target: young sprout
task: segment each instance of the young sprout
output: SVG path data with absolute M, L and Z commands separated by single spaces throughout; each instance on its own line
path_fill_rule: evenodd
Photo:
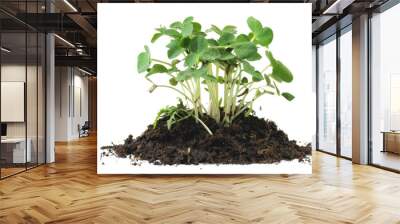
M 138 73 L 145 73 L 145 78 L 152 84 L 151 91 L 161 88 L 168 88 L 178 93 L 190 108 L 182 107 L 182 102 L 176 107 L 169 107 L 161 109 L 154 124 L 163 117 L 169 117 L 168 123 L 169 129 L 173 124 L 192 116 L 196 121 L 201 123 L 210 134 L 212 133 L 202 120 L 202 115 L 206 114 L 213 118 L 218 124 L 230 126 L 241 113 L 251 113 L 254 102 L 267 94 L 282 96 L 290 102 L 295 98 L 290 92 L 281 92 L 277 85 L 284 82 L 288 83 L 292 82 L 293 76 L 289 69 L 279 60 L 274 57 L 269 47 L 273 40 L 273 31 L 268 27 L 262 25 L 260 21 L 251 16 L 246 21 L 251 32 L 245 33 L 239 33 L 234 25 L 227 25 L 221 28 L 213 24 L 209 29 L 203 29 L 200 23 L 194 21 L 193 17 L 188 17 L 181 21 L 177 21 L 167 26 L 160 26 L 151 39 L 152 44 L 160 38 L 168 38 L 169 42 L 166 46 L 168 60 L 161 60 L 152 57 L 148 46 L 144 46 L 144 51 L 138 55 L 137 64 Z M 169 83 L 159 84 L 150 79 L 156 74 L 161 74 L 169 77 Z M 260 69 L 253 67 L 252 62 L 264 60 L 266 65 Z M 204 107 L 203 98 L 208 98 L 209 102 L 208 108 Z M 206 90 L 206 95 L 202 94 L 202 90 Z

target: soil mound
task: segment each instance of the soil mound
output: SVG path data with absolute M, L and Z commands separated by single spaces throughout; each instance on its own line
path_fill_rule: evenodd
M 125 140 L 124 144 L 119 145 L 105 146 L 101 148 L 106 150 L 120 157 L 134 156 L 136 159 L 145 160 L 157 165 L 196 164 L 202 163 L 207 164 L 236 164 L 269 163 L 279 162 L 282 160 L 288 160 L 299 159 L 300 162 L 308 159 L 307 155 L 311 155 L 311 147 L 309 143 L 307 146 L 300 146 L 293 140 L 289 140 L 287 134 L 277 128 L 276 124 L 272 121 L 262 119 L 252 115 L 246 117 L 242 115 L 236 118 L 231 127 L 221 127 L 211 118 L 205 115 L 201 118 L 212 131 L 214 135 L 209 135 L 201 125 L 191 118 L 182 121 L 176 124 L 169 130 L 167 129 L 166 118 L 160 120 L 156 129 L 151 124 L 142 135 L 136 138 L 131 135 Z M 108 154 L 103 151 L 103 155 Z

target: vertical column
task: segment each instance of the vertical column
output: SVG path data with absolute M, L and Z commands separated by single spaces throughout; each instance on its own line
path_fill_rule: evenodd
M 352 103 L 352 159 L 354 163 L 361 164 L 368 164 L 368 74 L 368 62 L 369 64 L 368 55 L 368 15 L 365 14 L 353 19 L 352 27 L 353 31 L 352 40 L 352 48 L 353 52 L 352 59 L 352 96 L 353 94 Z
M 54 36 L 51 32 L 46 35 L 46 163 L 51 163 L 55 161 L 55 146 L 54 142 L 55 130 L 55 45 Z M 46 12 L 54 12 L 54 7 L 51 1 L 46 1 Z

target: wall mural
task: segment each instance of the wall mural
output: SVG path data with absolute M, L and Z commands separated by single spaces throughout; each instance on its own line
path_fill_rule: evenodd
M 182 173 L 217 174 L 256 173 L 311 173 L 311 143 L 315 125 L 313 121 L 313 96 L 311 84 L 311 38 L 307 33 L 310 29 L 310 7 L 306 4 L 297 6 L 266 4 L 260 5 L 244 4 L 137 4 L 129 5 L 99 4 L 99 67 L 98 82 L 99 88 L 98 173 L 167 174 Z M 236 17 L 223 14 L 217 17 L 215 13 L 229 8 Z M 289 12 L 293 11 L 293 17 L 283 16 Z M 112 51 L 120 53 L 117 61 Z M 125 27 L 118 30 L 113 23 Z M 122 19 L 121 14 L 134 16 Z

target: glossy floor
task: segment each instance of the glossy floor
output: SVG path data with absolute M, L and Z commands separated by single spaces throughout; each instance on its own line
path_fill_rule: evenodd
M 318 152 L 313 153 L 313 175 L 276 175 L 182 176 L 130 176 L 124 175 L 102 176 L 96 175 L 96 137 L 91 137 L 66 144 L 57 144 L 56 163 L 40 167 L 0 181 L 0 223 L 185 223 L 395 223 L 400 223 L 400 175 L 369 166 L 354 165 L 349 161 Z
M 383 152 L 376 150 L 373 155 L 373 163 L 381 166 L 386 167 L 400 171 L 400 154 L 397 154 L 389 152 Z

